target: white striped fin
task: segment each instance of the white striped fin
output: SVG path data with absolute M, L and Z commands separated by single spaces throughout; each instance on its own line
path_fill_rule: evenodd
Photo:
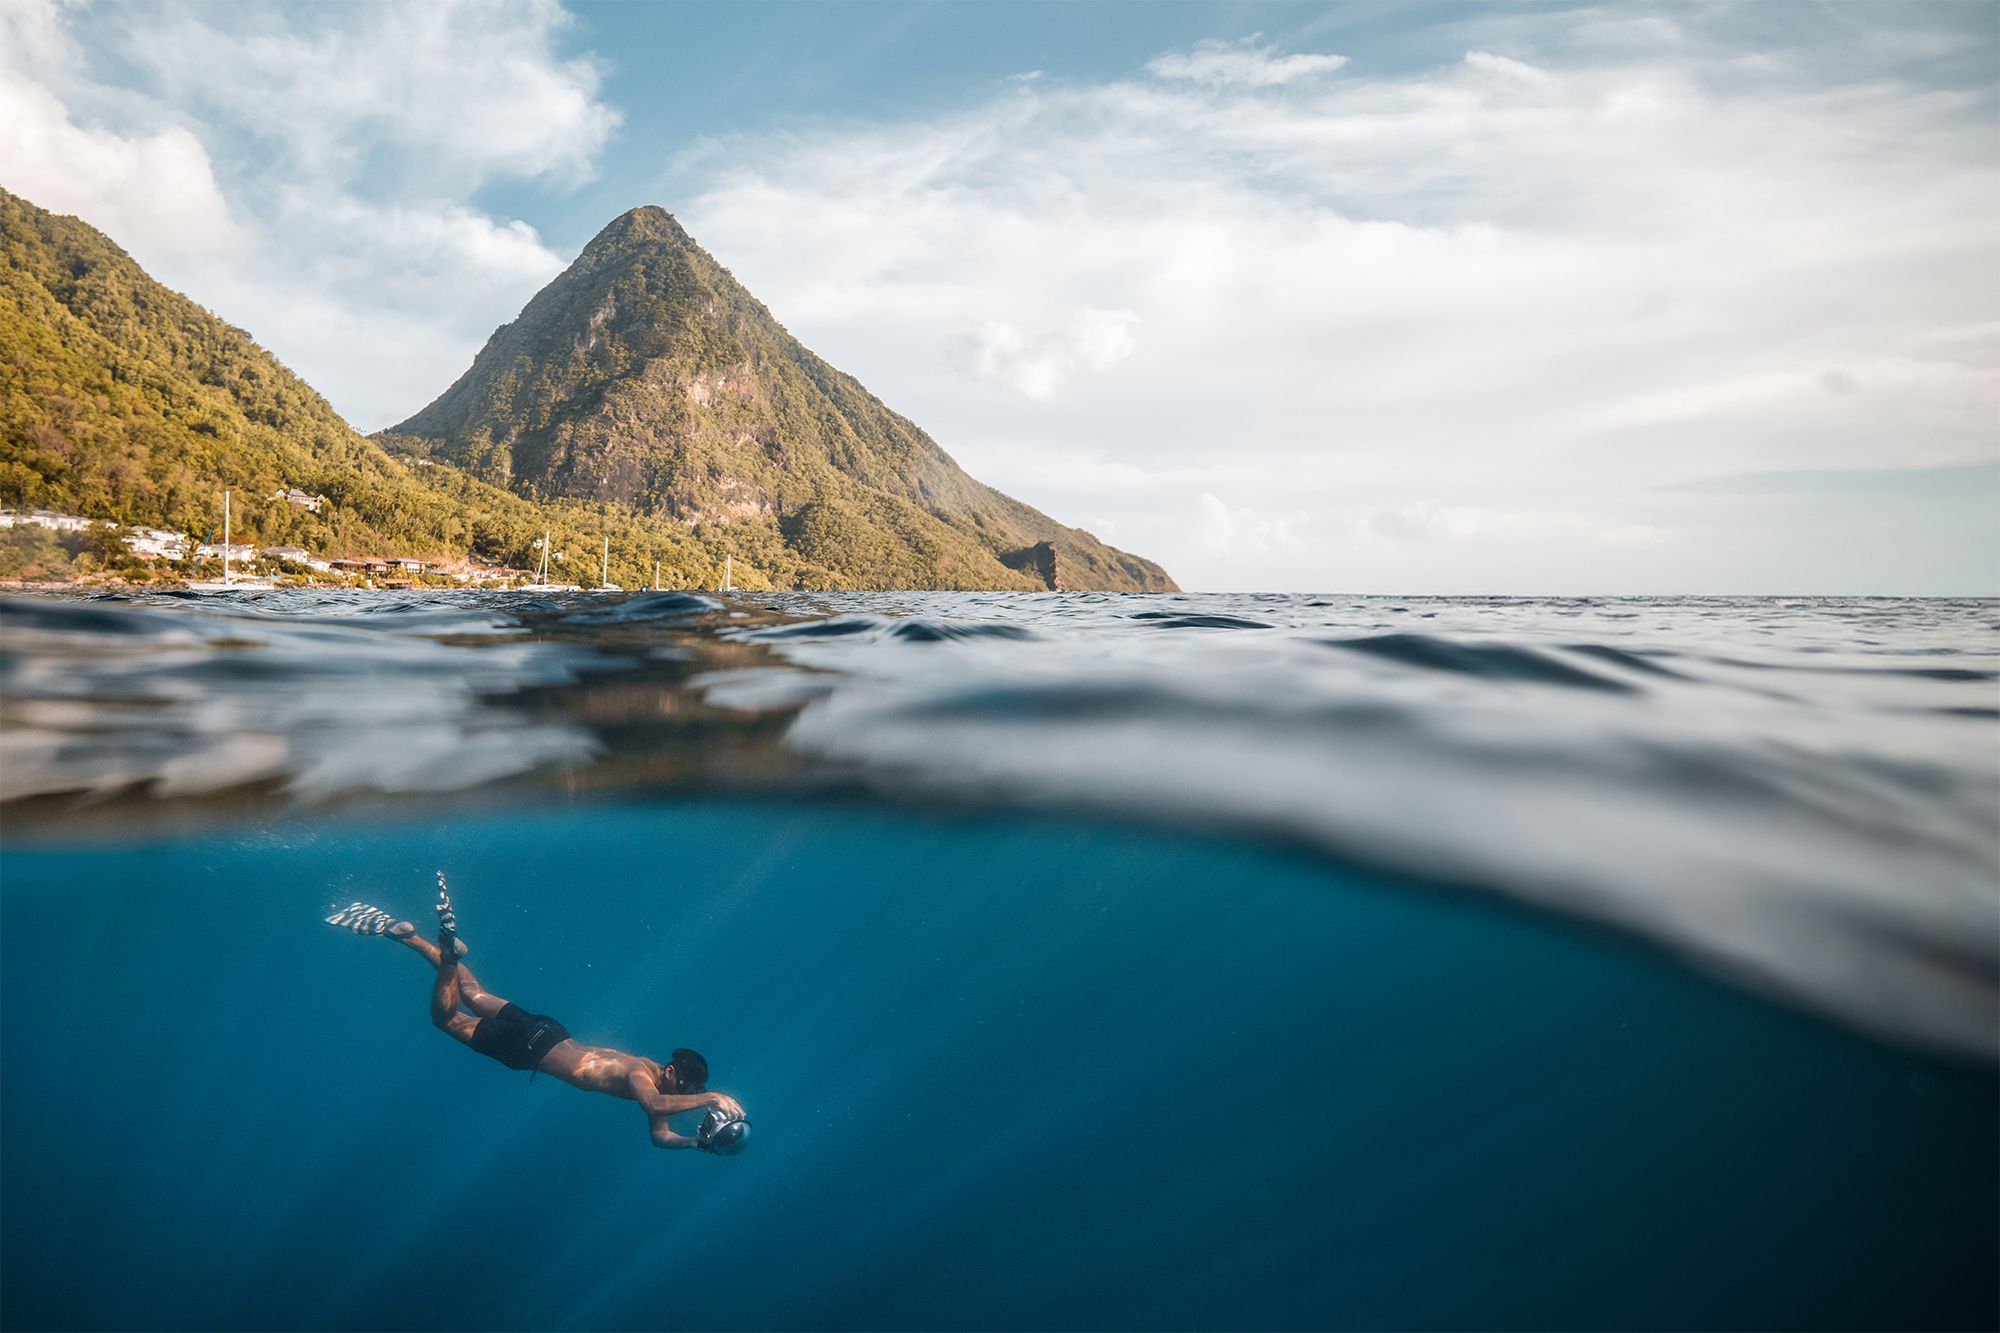
M 329 924 L 351 930 L 358 934 L 381 935 L 386 933 L 398 921 L 395 915 L 377 907 L 365 903 L 355 902 L 324 919 Z

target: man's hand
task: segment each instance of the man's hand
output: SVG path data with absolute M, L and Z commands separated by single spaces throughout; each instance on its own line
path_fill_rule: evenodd
M 706 1093 L 707 1105 L 722 1110 L 725 1115 L 733 1119 L 743 1119 L 747 1117 L 741 1105 L 733 1098 L 725 1094 L 715 1093 Z

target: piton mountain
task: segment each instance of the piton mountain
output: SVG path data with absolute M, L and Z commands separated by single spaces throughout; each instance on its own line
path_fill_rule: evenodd
M 518 494 L 613 504 L 698 525 L 774 525 L 810 569 L 861 578 L 867 586 L 1007 587 L 1025 573 L 1043 587 L 1172 591 L 1174 584 L 1159 566 L 1106 545 L 970 478 L 928 435 L 801 344 L 663 208 L 631 209 L 602 230 L 570 266 L 492 336 L 466 373 L 434 402 L 381 437 L 391 447 L 448 462 Z

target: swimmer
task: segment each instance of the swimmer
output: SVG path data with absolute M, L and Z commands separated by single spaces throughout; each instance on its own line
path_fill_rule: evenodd
M 514 1069 L 548 1073 L 577 1088 L 634 1102 L 646 1113 L 652 1143 L 667 1149 L 697 1148 L 725 1155 L 741 1150 L 749 1130 L 741 1105 L 727 1095 L 705 1091 L 709 1068 L 701 1055 L 689 1049 L 675 1049 L 666 1063 L 611 1048 L 580 1044 L 552 1016 L 530 1013 L 486 990 L 463 960 L 469 950 L 457 936 L 457 923 L 443 873 L 439 874 L 437 942 L 423 939 L 414 924 L 368 904 L 355 903 L 325 919 L 329 924 L 394 939 L 425 958 L 436 974 L 429 994 L 432 1023 L 470 1048 Z M 695 1135 L 676 1134 L 668 1122 L 672 1116 L 695 1111 L 710 1112 Z

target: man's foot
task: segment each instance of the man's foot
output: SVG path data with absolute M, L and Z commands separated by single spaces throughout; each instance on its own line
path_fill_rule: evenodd
M 417 935 L 417 928 L 412 922 L 396 919 L 393 914 L 370 905 L 356 902 L 326 918 L 329 924 L 352 930 L 357 934 L 389 937 L 400 942 Z M 470 951 L 465 943 L 453 935 L 454 957 L 462 958 Z
M 414 923 L 407 921 L 399 921 L 388 928 L 386 934 L 398 940 L 405 940 L 418 934 L 418 928 Z M 457 956 L 463 957 L 469 952 L 469 948 L 463 940 L 454 936 Z
M 400 921 L 391 926 L 387 932 L 393 939 L 404 940 L 417 936 L 418 930 L 414 923 L 406 921 Z M 469 948 L 464 941 L 454 935 L 452 938 L 454 958 L 462 958 L 469 953 Z

